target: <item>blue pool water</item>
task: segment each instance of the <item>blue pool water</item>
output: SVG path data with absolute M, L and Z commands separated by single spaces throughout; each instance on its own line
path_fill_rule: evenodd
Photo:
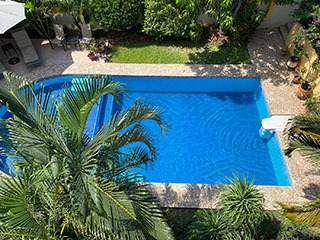
M 100 100 L 99 104 L 95 106 L 89 118 L 88 132 L 91 136 L 110 116 L 113 112 L 130 106 L 135 99 L 139 98 L 158 106 L 163 110 L 163 120 L 170 126 L 164 137 L 161 137 L 159 127 L 152 122 L 147 121 L 143 122 L 153 133 L 159 153 L 157 161 L 146 169 L 142 168 L 136 169 L 143 174 L 146 182 L 183 183 L 198 183 L 209 184 L 224 183 L 235 174 L 253 179 L 257 185 L 275 185 L 286 186 L 291 185 L 287 170 L 275 135 L 269 140 L 262 139 L 259 135 L 259 130 L 261 126 L 261 120 L 269 115 L 259 80 L 254 78 L 189 78 L 167 77 L 136 77 L 114 76 L 113 79 L 121 82 L 128 86 L 129 94 L 117 103 L 109 95 Z M 61 88 L 61 83 L 70 81 L 73 76 L 62 76 L 49 79 L 44 83 L 57 91 Z M 2 169 L 7 169 L 5 164 Z

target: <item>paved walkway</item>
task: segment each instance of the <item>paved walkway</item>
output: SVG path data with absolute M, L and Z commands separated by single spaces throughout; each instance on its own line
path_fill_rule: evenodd
M 52 50 L 47 41 L 34 41 L 36 47 L 43 62 L 42 66 L 29 71 L 22 61 L 15 65 L 9 65 L 3 61 L 6 67 L 10 70 L 33 79 L 41 79 L 55 75 L 68 74 L 98 74 L 121 75 L 178 76 L 210 76 L 233 77 L 260 77 L 264 92 L 271 114 L 298 114 L 304 112 L 303 101 L 298 100 L 295 94 L 296 86 L 292 85 L 286 65 L 288 56 L 283 56 L 282 52 L 285 48 L 280 34 L 277 29 L 259 29 L 252 38 L 248 46 L 252 64 L 238 65 L 160 64 L 124 64 L 97 62 L 93 62 L 86 57 L 87 52 L 74 50 L 66 51 L 58 47 Z M 266 209 L 277 209 L 276 201 L 301 202 L 313 197 L 320 193 L 320 174 L 307 162 L 301 159 L 298 153 L 294 153 L 291 158 L 285 158 L 293 186 L 289 187 L 258 187 L 264 192 Z M 202 207 L 206 208 L 214 206 L 217 186 L 213 185 L 173 184 L 152 184 L 150 187 L 159 198 L 164 206 L 173 207 Z M 277 133 L 282 150 L 285 146 L 285 138 L 282 133 Z M 5 56 L 0 51 L 0 59 L 5 60 Z M 0 85 L 5 86 L 4 81 L 0 79 Z

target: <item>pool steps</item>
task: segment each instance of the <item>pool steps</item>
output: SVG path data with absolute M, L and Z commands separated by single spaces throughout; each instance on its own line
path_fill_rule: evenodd
M 115 100 L 113 96 L 109 94 L 101 97 L 98 101 L 98 114 L 97 112 L 96 117 L 93 135 L 90 137 L 94 138 L 93 137 L 107 121 L 109 121 L 113 113 L 114 103 L 115 105 Z
M 259 132 L 260 136 L 265 139 L 269 139 L 273 134 L 276 131 L 283 131 L 289 120 L 289 119 L 293 117 L 292 115 L 274 115 L 270 117 L 262 119 L 261 125 L 262 123 L 262 125 Z

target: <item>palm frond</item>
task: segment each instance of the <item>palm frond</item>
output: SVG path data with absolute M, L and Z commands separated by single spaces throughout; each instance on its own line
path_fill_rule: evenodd
M 110 186 L 106 185 L 111 183 L 106 183 L 101 187 L 95 186 L 101 195 L 102 205 L 101 207 L 107 216 L 113 216 L 111 220 L 112 232 L 121 239 L 125 239 L 124 236 L 126 235 L 130 236 L 130 239 L 173 239 L 171 230 L 166 223 L 162 217 L 161 219 L 162 214 L 157 203 L 155 202 L 153 197 L 145 190 L 140 189 L 130 192 L 130 194 L 120 191 L 109 191 Z M 129 194 L 130 198 L 127 198 Z
M 311 114 L 309 115 L 303 115 L 295 116 L 290 122 L 286 130 L 286 134 L 288 135 L 289 142 L 287 147 L 284 152 L 289 155 L 295 150 L 299 150 L 303 156 L 304 156 L 314 164 L 319 165 L 320 149 L 320 117 L 316 114 Z
M 121 120 L 119 121 L 117 125 L 117 129 L 120 131 L 135 123 L 136 123 L 140 122 L 144 120 L 152 120 L 156 122 L 159 126 L 161 130 L 161 132 L 164 136 L 164 132 L 167 127 L 167 126 L 162 120 L 161 116 L 162 112 L 159 107 L 154 106 L 146 104 L 144 104 L 141 100 L 137 99 L 132 105 L 129 109 L 125 110 L 122 114 Z
M 37 124 L 33 118 L 21 103 L 18 99 L 14 98 L 16 97 L 10 93 L 10 92 L 3 88 L 0 88 L 0 103 L 8 108 L 8 110 L 16 116 L 23 121 L 27 123 L 31 126 L 35 127 L 38 125 Z
M 79 143 L 82 137 L 88 117 L 93 106 L 95 105 L 99 98 L 105 95 L 110 94 L 117 97 L 124 92 L 124 86 L 119 83 L 112 81 L 110 77 L 100 76 L 101 77 L 96 76 L 83 79 L 73 79 L 72 88 L 66 88 L 64 91 L 64 95 L 61 103 L 59 106 L 59 112 L 61 124 L 68 128 Z
M 35 239 L 39 236 L 37 234 L 33 232 L 28 229 L 20 228 L 22 229 L 12 229 L 12 228 L 1 225 L 0 226 L 0 240 L 8 240 L 8 239 L 12 240 L 31 239 Z
M 315 200 L 305 204 L 295 205 L 291 205 L 282 203 L 278 203 L 282 208 L 284 211 L 284 215 L 288 217 L 289 219 L 311 226 L 319 226 L 320 222 L 320 200 L 319 198 Z
M 25 228 L 28 229 L 33 229 L 39 232 L 43 232 L 43 228 L 38 220 L 39 215 L 32 206 L 32 193 L 26 183 L 26 180 L 18 179 L 20 178 L 7 177 L 0 180 L 0 197 L 2 212 L 6 209 L 6 214 L 0 216 L 0 222 L 3 222 L 7 226 L 13 229 Z
M 6 72 L 3 73 L 5 79 L 10 89 L 10 90 L 15 97 L 18 98 L 17 96 L 21 94 L 21 91 L 19 91 L 27 86 L 31 86 L 33 81 L 32 80 L 16 74 L 15 73 L 6 71 Z

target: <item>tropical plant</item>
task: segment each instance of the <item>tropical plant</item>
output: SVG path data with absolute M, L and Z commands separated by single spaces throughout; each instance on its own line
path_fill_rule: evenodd
M 292 118 L 286 130 L 286 134 L 288 137 L 289 142 L 285 152 L 286 155 L 290 155 L 293 151 L 297 150 L 308 160 L 318 168 L 320 165 L 319 158 L 320 160 L 320 126 L 320 111 L 312 111 L 305 114 L 296 116 Z M 286 216 L 291 219 L 305 224 L 311 226 L 319 226 L 320 220 L 320 198 L 318 197 L 313 201 L 303 204 L 289 205 L 291 204 L 280 203 L 280 205 L 283 209 Z
M 90 77 L 72 80 L 72 85 L 65 87 L 62 94 L 56 94 L 48 88 L 42 87 L 36 92 L 36 87 L 24 78 L 8 73 L 4 73 L 11 90 L 0 88 L 0 101 L 15 117 L 1 120 L 1 127 L 8 129 L 8 135 L 1 134 L 1 138 L 8 144 L 7 154 L 13 161 L 16 175 L 0 178 L 0 234 L 3 238 L 58 239 L 172 239 L 172 233 L 164 219 L 158 203 L 142 185 L 136 183 L 138 176 L 131 170 L 156 158 L 156 150 L 152 143 L 152 137 L 141 121 L 145 119 L 154 120 L 163 130 L 166 125 L 162 122 L 158 108 L 135 101 L 129 109 L 115 113 L 98 131 L 94 136 L 89 136 L 85 127 L 92 108 L 103 95 L 110 94 L 117 98 L 125 91 L 124 86 L 105 76 Z
M 49 13 L 51 9 L 52 5 L 50 0 L 26 0 L 25 2 L 26 16 L 28 24 L 33 28 L 39 33 L 41 37 L 48 39 L 50 38 L 53 33 L 53 31 Z
M 194 216 L 194 220 L 190 226 L 190 240 L 205 240 L 209 239 L 214 240 L 240 239 L 241 239 L 241 235 L 232 228 L 229 224 L 227 220 L 224 216 L 223 212 L 216 210 L 217 211 L 211 210 L 198 210 Z
M 223 187 L 218 197 L 217 211 L 206 211 L 200 210 L 196 213 L 195 218 L 190 227 L 190 233 L 191 239 L 255 239 L 260 224 L 267 216 L 263 208 L 263 195 L 254 186 L 252 181 L 250 184 L 246 178 L 242 179 L 236 175 L 233 179 L 229 179 L 230 184 Z
M 272 1 L 268 0 L 251 0 L 247 1 L 239 0 L 223 0 L 219 1 L 213 0 L 204 0 L 200 1 L 194 0 L 175 0 L 178 5 L 183 7 L 186 12 L 198 14 L 201 12 L 207 13 L 206 14 L 216 20 L 220 32 L 228 33 L 231 37 L 233 42 L 237 42 L 239 44 L 246 43 L 251 35 L 264 19 L 264 12 L 259 10 L 259 6 L 260 6 L 262 2 L 269 3 Z M 276 4 L 282 5 L 286 5 L 294 3 L 294 0 L 273 0 L 272 2 Z M 190 19 L 197 19 L 198 15 L 196 17 Z
M 242 181 L 239 176 L 235 176 L 233 180 L 230 179 L 230 184 L 225 186 L 219 197 L 218 209 L 225 214 L 225 218 L 226 217 L 233 228 L 242 233 L 243 236 L 255 236 L 257 228 L 266 215 L 263 206 L 263 194 L 259 190 L 254 187 L 254 183 L 253 181 L 249 183 L 245 177 Z

